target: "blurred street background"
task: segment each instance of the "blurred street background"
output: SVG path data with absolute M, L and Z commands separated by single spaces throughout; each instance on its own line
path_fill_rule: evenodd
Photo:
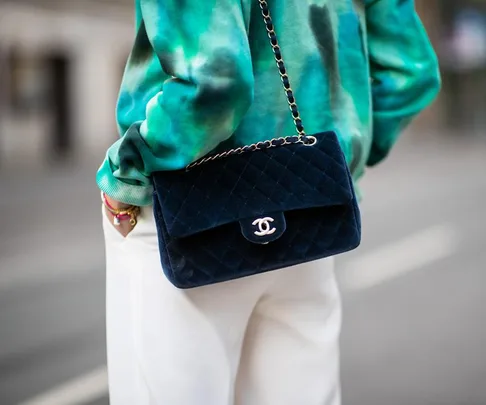
M 133 36 L 131 0 L 0 0 L 0 405 L 107 405 L 104 297 L 104 254 L 100 220 L 101 208 L 94 177 L 107 146 L 117 137 L 113 113 L 119 84 Z M 486 216 L 483 205 L 486 200 L 486 0 L 416 0 L 417 6 L 441 60 L 443 80 L 442 96 L 406 132 L 388 160 L 365 176 L 363 211 L 364 232 L 362 248 L 339 258 L 337 272 L 343 291 L 345 313 L 342 346 L 343 405 L 486 405 Z

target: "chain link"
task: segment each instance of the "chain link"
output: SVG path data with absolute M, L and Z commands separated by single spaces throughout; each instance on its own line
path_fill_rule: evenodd
M 283 58 L 271 16 L 267 1 L 265 0 L 259 0 L 259 3 L 267 32 L 274 55 L 284 89 L 292 116 L 298 135 L 305 138 L 306 136 L 305 132 L 292 88 L 291 89 L 290 81 Z
M 295 136 L 281 137 L 270 140 L 263 141 L 229 150 L 221 153 L 202 158 L 187 166 L 186 170 L 190 169 L 208 162 L 233 155 L 287 145 L 298 144 L 302 144 L 308 146 L 314 145 L 317 141 L 316 137 L 306 135 L 299 112 L 282 55 L 268 5 L 267 0 L 258 0 L 268 35 L 282 83 L 294 124 L 298 135 Z

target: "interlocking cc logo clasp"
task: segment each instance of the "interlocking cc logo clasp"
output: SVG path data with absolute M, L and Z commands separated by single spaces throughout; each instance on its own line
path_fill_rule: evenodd
M 271 226 L 271 223 L 274 222 L 274 219 L 270 217 L 266 217 L 264 218 L 260 218 L 255 220 L 252 224 L 253 226 L 257 226 L 258 230 L 254 232 L 254 234 L 260 237 L 271 235 L 276 232 L 276 228 Z

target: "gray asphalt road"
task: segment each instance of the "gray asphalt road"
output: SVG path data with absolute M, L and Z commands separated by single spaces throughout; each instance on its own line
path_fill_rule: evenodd
M 369 173 L 363 185 L 365 197 L 363 208 L 364 233 L 362 247 L 354 253 L 340 257 L 338 261 L 338 275 L 343 289 L 345 316 L 342 340 L 344 405 L 486 405 L 486 319 L 484 315 L 486 275 L 486 239 L 484 205 L 486 198 L 486 140 L 418 139 L 402 142 L 387 163 Z M 99 197 L 92 183 L 93 171 L 73 168 L 48 173 L 19 174 L 14 177 L 8 172 L 0 172 L 1 197 L 2 226 L 0 237 L 0 405 L 16 405 L 54 389 L 69 388 L 69 382 L 99 369 L 105 364 L 103 301 L 104 297 L 103 252 L 99 216 Z M 102 391 L 85 403 L 92 405 L 107 405 L 109 399 Z

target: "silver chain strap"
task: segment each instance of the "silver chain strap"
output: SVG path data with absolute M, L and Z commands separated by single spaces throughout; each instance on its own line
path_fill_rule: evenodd
M 198 160 L 187 166 L 187 170 L 205 163 L 233 155 L 287 145 L 298 144 L 309 146 L 315 145 L 317 139 L 313 136 L 307 136 L 305 132 L 290 82 L 281 52 L 280 48 L 268 5 L 267 0 L 258 0 L 267 32 L 283 86 L 294 123 L 298 135 L 292 136 L 275 138 L 270 140 L 263 141 L 229 150 L 221 153 L 205 157 Z

